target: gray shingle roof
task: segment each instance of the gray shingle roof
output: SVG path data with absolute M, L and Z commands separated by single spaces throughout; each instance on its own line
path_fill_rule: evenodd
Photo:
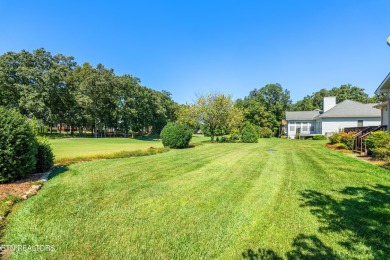
M 354 118 L 361 117 L 375 117 L 380 118 L 381 116 L 381 111 L 378 109 L 373 107 L 377 105 L 378 104 L 369 103 L 371 104 L 365 104 L 358 102 L 349 100 L 345 100 L 329 110 L 316 117 L 317 118 L 341 118 L 350 117 Z
M 314 120 L 315 117 L 319 116 L 320 112 L 321 111 L 291 111 L 293 112 L 286 111 L 286 120 Z

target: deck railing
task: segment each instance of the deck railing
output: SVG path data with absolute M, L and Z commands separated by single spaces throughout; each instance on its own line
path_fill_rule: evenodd
M 358 132 L 353 136 L 354 138 L 353 151 L 358 152 L 362 155 L 367 155 L 368 152 L 366 144 L 366 139 L 369 134 L 373 132 L 385 130 L 387 129 L 387 126 L 385 125 L 382 125 L 378 126 L 374 126 L 366 127 L 361 130 Z

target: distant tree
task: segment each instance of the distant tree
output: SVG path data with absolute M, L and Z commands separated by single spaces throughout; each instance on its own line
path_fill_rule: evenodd
M 194 104 L 183 104 L 185 105 L 180 105 L 176 111 L 176 115 L 177 121 L 178 121 L 187 125 L 194 131 L 200 129 L 201 127 L 199 120 L 199 114 L 198 107 Z
M 335 96 L 337 103 L 347 100 L 351 100 L 363 103 L 373 103 L 378 102 L 377 97 L 370 97 L 363 89 L 356 86 L 352 86 L 351 84 L 344 84 L 339 87 L 335 87 L 329 90 L 325 89 L 322 89 L 316 92 L 312 93 L 312 95 L 305 96 L 302 100 L 297 101 L 296 103 L 291 106 L 291 110 L 298 111 L 311 111 L 315 109 L 322 109 L 322 103 L 324 97 Z
M 279 127 L 282 120 L 285 116 L 285 112 L 291 103 L 290 97 L 290 93 L 288 90 L 284 90 L 280 84 L 268 84 L 260 89 L 255 89 L 249 93 L 249 96 L 245 97 L 244 100 L 237 100 L 236 106 L 244 108 L 245 114 L 245 119 L 255 125 L 262 127 L 266 127 L 271 128 L 273 132 L 277 133 Z
M 18 53 L 10 52 L 0 55 L 0 106 L 17 109 L 20 113 L 30 118 L 36 118 L 40 125 L 51 126 L 66 124 L 72 133 L 73 126 L 77 126 L 80 132 L 84 129 L 92 129 L 95 136 L 105 136 L 107 131 L 117 130 L 124 131 L 126 135 L 130 132 L 148 133 L 152 132 L 158 134 L 167 123 L 176 119 L 176 112 L 178 105 L 172 100 L 170 92 L 164 91 L 156 91 L 140 85 L 140 80 L 130 75 L 118 76 L 114 74 L 114 70 L 106 68 L 100 63 L 95 68 L 88 63 L 78 66 L 73 58 L 60 54 L 53 55 L 44 49 L 37 49 L 32 52 L 22 51 Z
M 195 104 L 185 105 L 181 106 L 177 112 L 178 121 L 186 124 L 192 127 L 200 125 L 203 132 L 206 136 L 210 136 L 212 141 L 214 141 L 215 136 L 219 136 L 227 134 L 233 129 L 238 127 L 243 122 L 244 114 L 241 108 L 234 106 L 234 102 L 231 98 L 231 96 L 217 93 L 211 93 L 207 95 L 199 96 Z
M 221 135 L 228 134 L 233 128 L 237 128 L 243 120 L 243 112 L 240 108 L 235 107 L 230 95 L 219 94 L 215 93 L 212 93 L 205 96 L 199 97 L 196 104 L 198 108 L 199 115 L 199 119 L 202 126 L 202 131 L 207 135 L 211 136 L 211 140 L 213 141 L 215 136 L 219 136 Z

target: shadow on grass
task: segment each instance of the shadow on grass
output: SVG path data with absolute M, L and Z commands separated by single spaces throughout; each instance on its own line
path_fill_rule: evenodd
M 255 260 L 253 259 L 271 260 L 292 259 L 340 259 L 334 252 L 331 248 L 326 246 L 319 238 L 313 235 L 307 236 L 309 235 L 300 234 L 294 238 L 292 245 L 294 249 L 286 253 L 286 257 L 284 258 L 273 251 L 269 249 L 259 248 L 256 252 L 251 249 L 249 249 L 242 253 L 243 259 L 248 259 Z
M 359 244 L 371 249 L 371 254 L 377 259 L 386 257 L 390 255 L 390 231 L 389 227 L 390 223 L 390 187 L 378 184 L 370 187 L 347 187 L 337 192 L 344 197 L 340 199 L 312 190 L 306 190 L 301 195 L 304 202 L 302 207 L 309 207 L 312 214 L 316 216 L 323 225 L 319 231 L 323 233 L 328 233 L 333 232 L 338 233 L 349 234 L 348 241 L 341 241 L 338 243 L 349 251 L 357 253 L 359 249 L 355 247 Z
M 152 142 L 160 141 L 160 137 L 157 135 L 152 135 L 148 136 L 136 136 L 133 138 L 137 140 L 148 141 L 154 141 Z
M 260 248 L 256 251 L 254 251 L 251 249 L 246 250 L 248 251 L 242 252 L 242 257 L 245 259 L 265 259 L 272 259 L 279 260 L 284 259 L 281 257 L 273 251 L 269 249 Z
M 269 249 L 266 249 L 260 248 L 256 251 L 251 250 L 253 249 L 249 249 L 241 254 L 244 259 L 249 259 L 253 260 L 257 259 L 272 260 L 282 260 L 283 258 L 279 256 L 273 251 Z
M 302 207 L 308 207 L 313 215 L 317 217 L 322 226 L 319 230 L 320 233 L 329 234 L 343 234 L 344 238 L 336 242 L 348 252 L 348 255 L 353 255 L 358 256 L 363 253 L 374 259 L 386 259 L 390 254 L 390 187 L 378 184 L 374 186 L 364 187 L 347 187 L 339 191 L 333 196 L 313 190 L 306 190 L 300 194 L 303 202 Z M 300 234 L 292 242 L 293 249 L 285 255 L 287 259 L 341 259 L 342 257 L 336 254 L 333 249 L 325 245 L 317 236 Z M 281 257 L 271 250 L 267 249 L 259 249 L 256 251 L 249 249 L 242 253 L 243 257 L 249 259 L 281 259 Z
M 334 252 L 331 248 L 325 245 L 317 236 L 313 235 L 309 235 L 299 234 L 293 241 L 292 245 L 294 249 L 286 254 L 287 259 L 340 259 Z
M 50 180 L 65 172 L 69 170 L 68 166 L 64 165 L 60 165 L 62 166 L 55 166 L 51 173 L 50 174 L 48 178 L 48 180 Z

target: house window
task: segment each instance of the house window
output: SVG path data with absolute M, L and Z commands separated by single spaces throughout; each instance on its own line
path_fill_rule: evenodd
M 358 120 L 357 126 L 359 127 L 363 127 L 363 120 Z
M 313 132 L 314 132 L 314 125 L 311 125 L 310 127 L 310 131 Z
M 290 131 L 295 131 L 295 126 L 294 125 L 290 125 Z
M 303 125 L 302 130 L 304 132 L 308 131 L 308 126 L 307 125 Z

